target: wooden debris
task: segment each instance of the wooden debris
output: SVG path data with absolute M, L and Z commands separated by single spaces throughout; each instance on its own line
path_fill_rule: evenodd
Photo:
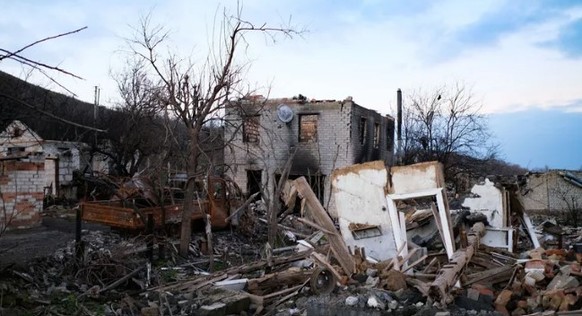
M 454 253 L 452 258 L 449 263 L 443 266 L 440 273 L 430 287 L 429 293 L 429 297 L 435 301 L 437 301 L 446 306 L 446 301 L 449 295 L 449 292 L 454 284 L 458 281 L 464 270 L 467 264 L 471 259 L 473 255 L 477 250 L 480 238 L 485 234 L 485 226 L 481 223 L 476 223 L 472 228 L 472 232 L 468 237 L 468 248 L 458 250 Z
M 326 237 L 327 237 L 335 257 L 346 274 L 350 276 L 355 272 L 355 264 L 351 255 L 343 239 L 339 234 L 329 216 L 317 198 L 304 177 L 294 180 L 294 184 L 300 196 L 306 201 L 311 217 L 315 219 L 316 224 L 322 227 L 326 232 Z

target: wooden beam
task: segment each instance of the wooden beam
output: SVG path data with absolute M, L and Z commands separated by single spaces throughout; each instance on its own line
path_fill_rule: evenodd
M 442 267 L 439 274 L 435 280 L 431 285 L 429 291 L 429 297 L 435 301 L 439 301 L 444 305 L 451 289 L 458 281 L 468 263 L 471 259 L 479 246 L 480 239 L 485 233 L 485 226 L 481 223 L 475 223 L 472 228 L 472 233 L 467 237 L 469 245 L 466 249 L 461 249 L 453 253 L 452 257 L 447 264 Z
M 346 274 L 350 277 L 355 271 L 355 264 L 354 260 L 341 236 L 337 231 L 333 222 L 319 201 L 304 177 L 294 180 L 294 184 L 300 196 L 304 199 L 310 213 L 316 224 L 317 224 L 323 228 L 328 232 L 336 232 L 334 233 L 326 233 L 331 249 L 336 259 Z

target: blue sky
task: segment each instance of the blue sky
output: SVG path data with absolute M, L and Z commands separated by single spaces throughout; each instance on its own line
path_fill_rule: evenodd
M 248 0 L 243 3 L 243 15 L 248 20 L 277 26 L 290 20 L 294 26 L 308 30 L 302 36 L 291 39 L 278 38 L 276 44 L 259 35 L 248 38 L 249 46 L 239 52 L 238 62 L 250 64 L 247 74 L 248 84 L 263 94 L 278 97 L 294 96 L 300 93 L 311 98 L 340 99 L 351 96 L 360 104 L 390 115 L 395 104 L 395 91 L 400 87 L 405 93 L 420 88 L 427 90 L 456 82 L 463 82 L 472 87 L 476 99 L 483 105 L 482 112 L 492 115 L 492 126 L 504 150 L 503 155 L 508 160 L 528 167 L 581 168 L 582 162 L 582 1 L 550 0 L 533 1 L 521 0 L 414 0 L 408 1 L 370 0 L 355 1 L 305 0 L 282 1 Z M 167 0 L 133 0 L 119 1 L 61 0 L 9 1 L 3 0 L 0 40 L 2 48 L 16 49 L 36 39 L 86 26 L 87 30 L 74 35 L 49 42 L 28 51 L 26 56 L 66 68 L 85 79 L 80 80 L 64 77 L 58 79 L 80 98 L 91 102 L 93 98 L 93 86 L 100 85 L 103 103 L 114 102 L 117 96 L 115 85 L 110 74 L 123 68 L 126 48 L 124 38 L 130 37 L 141 16 L 152 12 L 153 22 L 165 25 L 171 32 L 172 41 L 168 45 L 172 52 L 196 61 L 203 60 L 207 53 L 216 13 L 224 9 L 233 12 L 237 1 Z M 27 73 L 17 64 L 2 61 L 0 69 L 24 77 Z M 56 90 L 61 90 L 33 73 L 30 80 Z M 533 145 L 527 135 L 538 135 Z M 521 141 L 509 142 L 522 132 Z M 557 146 L 566 138 L 570 146 Z M 542 121 L 525 120 L 537 115 Z M 505 122 L 521 122 L 519 128 Z M 534 158 L 526 161 L 523 152 Z M 574 122 L 564 126 L 565 118 Z
M 500 142 L 502 157 L 529 169 L 543 169 L 547 168 L 582 170 L 582 113 L 566 112 L 556 109 L 532 109 L 525 111 L 493 114 L 489 115 L 489 126 Z

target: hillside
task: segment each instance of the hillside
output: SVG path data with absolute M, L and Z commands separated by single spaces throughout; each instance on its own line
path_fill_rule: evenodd
M 4 72 L 0 71 L 0 129 L 4 129 L 7 124 L 16 119 L 23 122 L 45 139 L 70 141 L 77 140 L 88 140 L 90 135 L 87 129 L 80 128 L 64 123 L 41 112 L 46 112 L 63 119 L 83 125 L 93 126 L 94 105 L 63 94 L 54 92 L 36 85 L 27 82 Z M 108 111 L 105 107 L 100 106 L 99 112 Z

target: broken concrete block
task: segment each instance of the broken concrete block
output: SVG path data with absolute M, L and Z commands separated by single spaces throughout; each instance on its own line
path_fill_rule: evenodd
M 541 302 L 541 296 L 537 295 L 533 296 L 527 297 L 526 302 L 527 302 L 527 306 L 529 310 L 533 310 L 540 306 Z
M 552 280 L 548 285 L 546 289 L 549 290 L 561 289 L 572 288 L 576 287 L 579 285 L 579 281 L 575 277 L 561 274 L 562 275 L 555 276 Z
M 373 308 L 382 309 L 382 310 L 386 308 L 386 304 L 373 294 L 368 298 L 367 302 L 367 306 Z
M 527 314 L 525 310 L 522 308 L 519 307 L 517 308 L 516 309 L 512 311 L 511 316 L 522 316 Z
M 529 285 L 524 283 L 523 288 L 530 296 L 536 296 L 538 293 L 537 287 Z
M 450 312 L 446 311 L 441 311 L 443 312 L 438 312 L 433 315 L 435 316 L 449 316 L 451 315 Z
M 524 285 L 520 281 L 516 280 L 511 284 L 511 290 L 515 293 L 517 293 L 521 291 Z
M 354 296 L 350 296 L 346 298 L 345 303 L 348 306 L 355 306 L 358 302 L 359 301 L 358 297 Z
M 477 301 L 479 300 L 480 293 L 479 290 L 473 288 L 469 288 L 468 290 L 467 288 L 467 297 L 470 299 Z
M 204 293 L 205 297 L 204 304 L 200 309 L 200 313 L 203 315 L 219 315 L 238 314 L 249 309 L 250 304 L 250 300 L 249 296 L 243 293 L 215 287 L 208 292 Z
M 506 306 L 507 304 L 510 300 L 512 296 L 512 291 L 505 289 L 500 292 L 495 301 L 495 304 L 498 305 L 502 306 Z
M 510 314 L 506 307 L 498 304 L 495 305 L 495 310 L 505 316 L 510 316 Z
M 562 301 L 562 302 L 559 309 L 561 311 L 568 311 L 570 308 L 570 306 L 576 304 L 578 297 L 572 294 L 567 294 Z
M 524 271 L 527 273 L 532 272 L 534 271 L 543 273 L 545 269 L 545 261 L 540 259 L 532 259 L 534 260 L 526 261 Z
M 156 306 L 152 306 L 150 307 L 143 307 L 141 310 L 141 315 L 144 316 L 158 316 L 159 314 L 159 308 Z
M 479 292 L 480 296 L 487 296 L 491 298 L 491 302 L 493 300 L 494 294 L 492 290 L 486 286 L 481 284 L 475 283 L 471 286 L 471 287 Z
M 388 302 L 388 307 L 392 310 L 394 310 L 398 308 L 399 304 L 396 300 L 395 300 Z
M 561 290 L 556 290 L 554 291 L 549 291 L 545 293 L 542 299 L 542 306 L 546 309 L 557 310 L 560 306 L 565 296 L 563 291 Z
M 529 251 L 526 253 L 530 256 L 529 257 L 535 260 L 539 260 L 542 258 L 542 254 L 546 253 L 544 249 L 540 247 Z M 527 263 L 526 264 L 527 266 Z
M 226 315 L 226 304 L 219 302 L 215 302 L 214 304 L 201 306 L 199 310 L 199 315 L 206 316 L 222 316 Z
M 582 267 L 581 267 L 580 263 L 576 262 L 570 264 L 570 270 L 571 272 L 575 272 L 580 273 L 582 271 Z
M 380 279 L 377 277 L 373 277 L 369 276 L 366 280 L 365 285 L 365 287 L 372 288 L 376 287 L 378 284 Z
M 406 280 L 406 276 L 402 272 L 394 270 L 395 269 L 391 269 L 381 275 L 382 282 L 381 284 L 382 288 L 392 291 L 396 291 L 400 289 L 404 289 L 407 288 Z

